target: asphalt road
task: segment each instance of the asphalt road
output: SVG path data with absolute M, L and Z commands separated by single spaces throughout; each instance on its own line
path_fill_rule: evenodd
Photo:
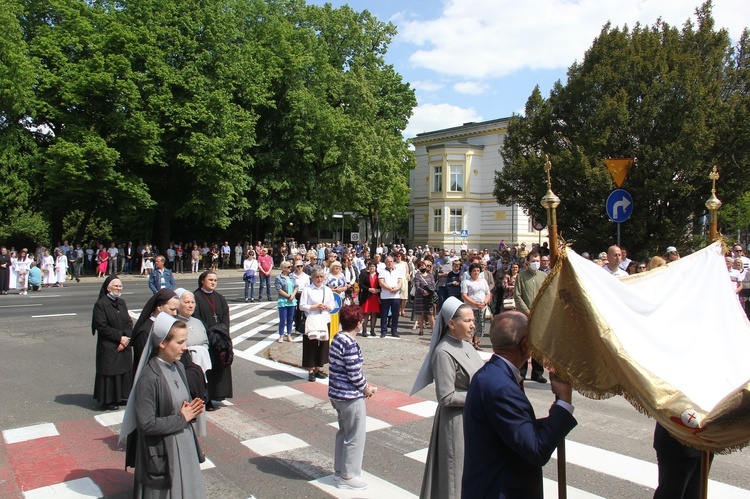
M 95 340 L 90 333 L 91 311 L 102 281 L 88 276 L 80 282 L 23 296 L 0 296 L 0 381 L 0 430 L 4 431 L 44 423 L 54 423 L 60 435 L 19 443 L 0 442 L 0 497 L 23 497 L 23 492 L 73 479 L 91 478 L 107 497 L 130 497 L 131 473 L 123 471 L 124 454 L 116 443 L 117 422 L 105 425 L 94 418 L 108 415 L 92 400 Z M 293 366 L 299 359 L 299 343 L 275 343 L 275 302 L 245 304 L 240 271 L 221 271 L 218 289 L 230 302 L 236 356 L 233 368 L 235 396 L 229 405 L 209 414 L 209 432 L 201 442 L 214 467 L 203 471 L 210 497 L 249 497 L 264 498 L 352 496 L 325 487 L 332 463 L 335 416 L 325 396 L 325 384 L 307 382 L 303 373 Z M 425 389 L 415 398 L 406 396 L 426 352 L 429 338 L 412 335 L 409 320 L 401 322 L 402 339 L 361 339 L 367 377 L 381 389 L 368 403 L 368 416 L 391 425 L 368 433 L 364 469 L 373 476 L 371 489 L 355 497 L 412 497 L 419 494 L 423 469 L 418 452 L 428 447 L 432 418 L 428 415 L 415 415 L 399 407 L 436 400 L 432 386 Z M 569 497 L 651 498 L 656 477 L 655 456 L 652 447 L 653 421 L 634 410 L 622 397 L 593 401 L 576 394 L 573 399 L 579 424 L 567 440 Z M 715 458 L 711 473 L 710 497 L 750 497 L 750 458 L 745 451 Z M 124 277 L 124 297 L 131 311 L 139 310 L 151 294 L 144 278 Z M 525 389 L 539 416 L 545 414 L 553 399 L 549 386 L 528 382 Z M 177 285 L 193 290 L 198 286 L 196 275 L 177 276 Z M 557 475 L 555 458 L 544 469 L 548 485 L 554 488 Z M 280 449 L 263 450 L 268 435 L 273 446 L 287 441 L 287 435 L 299 442 Z

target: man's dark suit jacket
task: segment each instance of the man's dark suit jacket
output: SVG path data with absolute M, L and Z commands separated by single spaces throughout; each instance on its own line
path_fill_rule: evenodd
M 533 409 L 525 394 L 517 384 L 511 369 L 502 358 L 495 355 L 473 376 L 467 396 L 464 412 L 465 457 L 462 484 L 462 497 L 467 499 L 490 498 L 543 498 L 542 468 L 549 460 L 556 446 L 577 424 L 575 418 L 563 407 L 553 405 L 547 418 L 536 419 Z

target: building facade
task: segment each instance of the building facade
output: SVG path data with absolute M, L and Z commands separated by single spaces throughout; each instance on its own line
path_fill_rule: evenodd
M 470 248 L 497 248 L 501 240 L 512 246 L 524 242 L 528 245 L 547 236 L 546 231 L 534 231 L 531 218 L 517 205 L 500 205 L 493 195 L 495 172 L 503 170 L 503 162 L 500 151 L 507 131 L 508 118 L 476 123 L 467 123 L 461 126 L 419 134 L 413 139 L 417 168 L 410 174 L 409 241 L 412 245 L 428 245 L 433 247 L 458 249 L 463 242 Z

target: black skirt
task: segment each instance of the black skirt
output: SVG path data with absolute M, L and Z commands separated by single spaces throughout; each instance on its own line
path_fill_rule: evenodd
M 95 384 L 93 398 L 102 405 L 119 404 L 124 400 L 128 400 L 132 385 L 132 376 L 129 370 L 128 372 L 117 375 L 97 375 L 95 379 Z
M 329 340 L 322 341 L 309 339 L 307 335 L 303 335 L 302 348 L 302 366 L 306 368 L 322 367 L 329 362 Z

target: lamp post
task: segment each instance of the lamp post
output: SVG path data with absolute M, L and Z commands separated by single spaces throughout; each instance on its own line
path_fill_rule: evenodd
M 716 181 L 719 177 L 717 166 L 714 166 L 711 173 L 709 175 L 709 179 L 712 180 L 712 194 L 705 204 L 709 211 L 709 243 L 712 243 L 718 239 L 718 209 L 722 206 L 722 202 L 716 197 Z

